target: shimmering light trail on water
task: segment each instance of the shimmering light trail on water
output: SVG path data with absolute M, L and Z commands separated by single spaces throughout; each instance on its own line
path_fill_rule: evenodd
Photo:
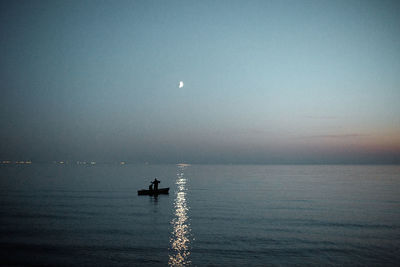
M 170 243 L 169 266 L 183 266 L 188 265 L 191 263 L 189 259 L 190 253 L 190 230 L 189 218 L 187 213 L 189 209 L 186 200 L 186 184 L 187 180 L 184 174 L 185 166 L 178 166 L 178 170 L 176 182 L 176 195 L 174 203 L 175 216 L 171 222 L 173 229 L 171 234 Z

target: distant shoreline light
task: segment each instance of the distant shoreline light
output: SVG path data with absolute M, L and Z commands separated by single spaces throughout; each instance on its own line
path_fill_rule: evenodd
M 9 160 L 4 160 L 0 162 L 2 164 L 13 164 L 11 163 L 20 164 L 32 164 L 32 161 L 30 160 L 22 161 L 24 160 L 20 161 L 14 161 L 16 162 Z

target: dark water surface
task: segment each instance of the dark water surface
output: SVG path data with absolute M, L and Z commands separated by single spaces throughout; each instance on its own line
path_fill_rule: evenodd
M 0 165 L 0 265 L 74 266 L 78 265 L 93 266 L 194 265 L 218 265 L 235 266 L 244 264 L 253 265 L 397 265 L 400 261 L 400 166 L 306 166 L 196 165 L 190 166 L 160 165 L 97 165 L 90 167 L 71 165 L 34 164 L 30 165 Z M 170 187 L 170 194 L 156 197 L 137 196 L 136 190 L 146 187 L 155 176 L 161 181 L 160 187 Z

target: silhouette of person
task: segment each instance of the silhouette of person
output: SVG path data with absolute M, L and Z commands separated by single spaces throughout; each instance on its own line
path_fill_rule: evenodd
M 149 190 L 152 191 L 153 189 L 153 182 L 151 182 L 151 184 L 149 186 Z
M 154 190 L 158 190 L 158 184 L 161 182 L 155 178 L 153 182 L 151 183 L 154 184 Z

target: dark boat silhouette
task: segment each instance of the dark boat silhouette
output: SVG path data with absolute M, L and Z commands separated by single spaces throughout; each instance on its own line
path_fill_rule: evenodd
M 161 188 L 157 190 L 149 190 L 141 189 L 143 190 L 138 190 L 138 195 L 154 195 L 165 194 L 169 194 L 169 188 Z

